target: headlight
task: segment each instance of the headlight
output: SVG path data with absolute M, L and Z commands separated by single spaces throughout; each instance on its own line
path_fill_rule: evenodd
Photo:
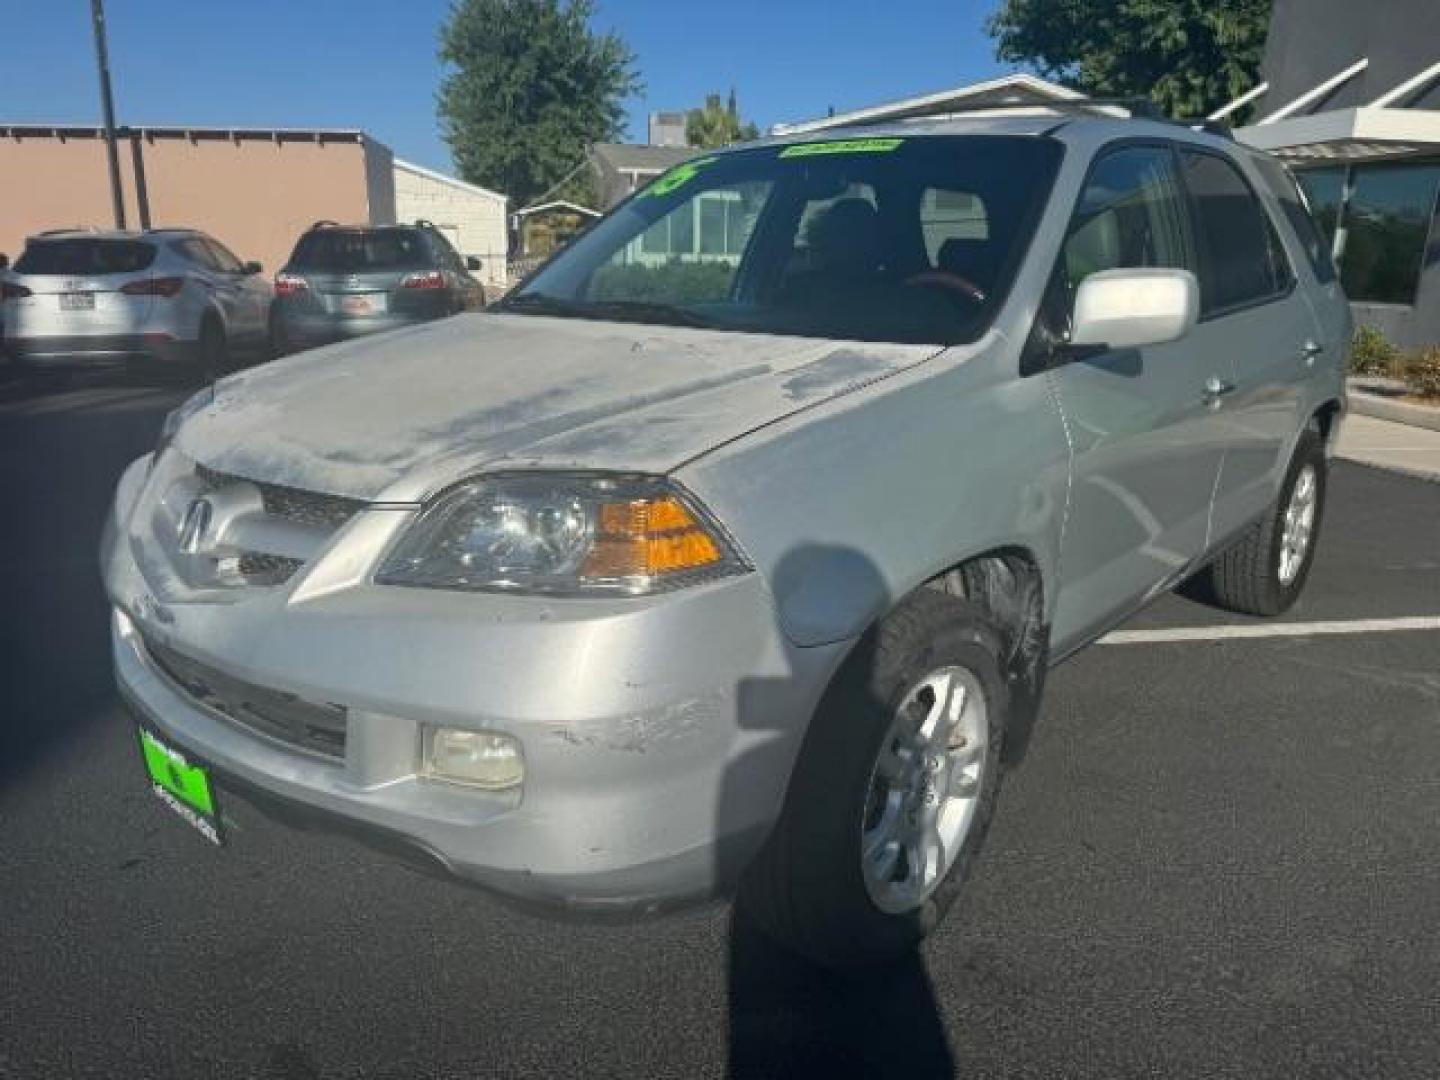
M 571 595 L 652 593 L 749 569 L 715 523 L 690 498 L 660 478 L 527 473 L 488 476 L 450 489 L 428 506 L 383 561 L 375 577 L 380 584 Z
M 152 458 L 152 468 L 169 447 L 180 428 L 188 418 L 212 404 L 215 397 L 214 386 L 211 384 L 193 395 L 165 416 Z

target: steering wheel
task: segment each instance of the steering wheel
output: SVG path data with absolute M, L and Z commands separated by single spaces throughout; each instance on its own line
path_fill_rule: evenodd
M 921 272 L 906 279 L 902 284 L 906 287 L 929 287 L 942 289 L 973 304 L 983 304 L 986 299 L 986 292 L 973 282 L 962 276 L 945 270 L 933 269 Z

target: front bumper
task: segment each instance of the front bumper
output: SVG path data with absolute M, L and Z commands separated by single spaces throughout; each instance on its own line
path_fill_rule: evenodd
M 521 899 L 572 908 L 645 909 L 727 891 L 776 819 L 806 725 L 847 644 L 800 650 L 784 640 L 761 577 L 751 574 L 654 598 L 566 601 L 382 587 L 368 584 L 369 561 L 410 518 L 409 510 L 363 510 L 295 580 L 228 601 L 175 602 L 142 575 L 120 513 L 108 527 L 101 560 L 114 611 L 113 652 L 120 693 L 147 724 L 215 769 L 221 786 L 319 824 L 337 823 L 382 847 L 400 849 L 448 872 Z M 244 680 L 348 711 L 343 760 L 326 759 L 268 738 L 201 704 L 161 670 L 147 651 L 147 639 Z M 501 731 L 521 740 L 527 777 L 519 790 L 488 792 L 426 778 L 419 767 L 424 724 Z M 121 483 L 121 504 L 140 480 L 134 466 Z
M 178 365 L 199 363 L 200 351 L 199 341 L 183 341 L 159 334 L 108 334 L 104 335 L 64 335 L 16 337 L 6 336 L 3 341 L 4 351 L 14 360 L 27 366 L 38 368 L 70 366 L 116 364 L 136 357 L 149 358 Z

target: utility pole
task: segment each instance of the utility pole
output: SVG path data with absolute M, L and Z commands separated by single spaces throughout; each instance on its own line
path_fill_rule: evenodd
M 112 200 L 115 225 L 117 229 L 124 229 L 126 225 L 125 212 L 120 172 L 108 57 L 103 0 L 91 0 L 92 18 L 98 66 Z

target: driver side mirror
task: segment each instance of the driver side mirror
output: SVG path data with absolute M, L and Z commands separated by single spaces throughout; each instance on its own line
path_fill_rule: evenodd
M 254 275 L 262 273 L 263 269 L 262 264 L 257 261 L 252 260 L 244 263 L 244 272 L 248 275 Z
M 1161 268 L 1119 268 L 1091 274 L 1082 281 L 1076 293 L 1068 346 L 1113 349 L 1135 348 L 1178 340 L 1192 329 L 1198 317 L 1199 289 L 1195 276 L 1189 270 Z
M 9 260 L 8 255 L 4 253 L 0 253 L 0 270 L 5 270 L 9 265 Z
M 482 269 L 482 264 L 480 259 L 472 255 L 465 258 L 465 266 L 468 271 L 478 271 Z

